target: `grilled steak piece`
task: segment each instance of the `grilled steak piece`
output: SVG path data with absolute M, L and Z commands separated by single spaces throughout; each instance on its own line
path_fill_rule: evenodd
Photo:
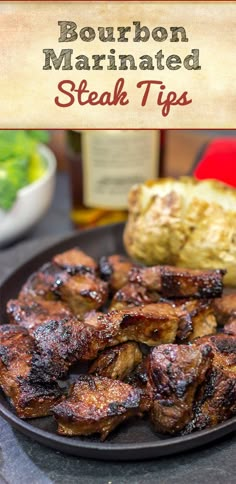
M 51 382 L 48 384 L 32 384 L 27 380 L 20 380 L 19 387 L 19 391 L 17 390 L 13 397 L 10 390 L 10 395 L 7 392 L 8 386 L 5 386 L 6 392 L 3 386 L 3 389 L 6 395 L 11 397 L 11 402 L 13 403 L 15 410 L 17 414 L 20 418 L 32 418 L 43 417 L 47 416 L 51 414 L 51 410 L 54 405 L 58 403 L 62 400 L 62 392 L 60 388 L 56 382 Z
M 23 300 L 31 298 L 39 297 L 49 300 L 62 299 L 69 307 L 74 314 L 81 317 L 87 312 L 91 310 L 100 308 L 106 301 L 108 293 L 107 283 L 101 280 L 93 274 L 84 269 L 79 272 L 71 267 L 70 272 L 62 269 L 58 265 L 49 263 L 43 266 L 29 278 L 19 294 L 19 299 Z
M 226 324 L 229 320 L 230 318 L 235 317 L 236 319 L 236 295 L 235 293 L 233 294 L 228 294 L 224 295 L 220 298 L 216 298 L 213 303 L 213 308 L 217 321 L 218 324 L 222 326 Z
M 142 360 L 142 354 L 137 343 L 131 342 L 127 342 L 108 349 L 101 353 L 91 366 L 88 373 L 98 376 L 107 377 L 107 378 L 123 380 L 127 377 Z
M 160 294 L 156 291 L 150 291 L 146 288 L 140 285 L 141 284 L 128 283 L 116 292 L 112 300 L 111 304 L 110 309 L 114 309 L 118 310 L 134 306 L 138 306 L 146 304 L 157 303 L 160 299 Z
M 175 340 L 179 322 L 179 315 L 177 311 L 168 304 L 162 303 L 152 304 L 130 308 L 118 311 L 113 311 L 104 316 L 104 322 L 110 326 L 111 326 L 113 334 L 111 338 L 109 346 L 124 342 L 129 340 L 144 343 L 150 346 L 157 345 L 163 343 L 172 342 Z
M 96 261 L 81 250 L 77 248 L 74 248 L 59 254 L 55 255 L 52 260 L 56 264 L 70 273 L 74 274 L 78 272 L 86 273 L 87 272 L 92 273 L 96 273 L 97 269 L 97 265 Z
M 33 334 L 36 350 L 33 355 L 29 377 L 30 381 L 34 383 L 43 382 L 47 382 L 65 377 L 71 365 L 80 359 L 83 354 L 86 354 L 92 344 L 92 339 L 94 335 L 94 330 L 89 328 L 88 326 L 75 319 L 66 319 L 58 321 L 53 320 L 37 328 Z M 97 344 L 94 341 L 94 346 Z
M 177 334 L 177 342 L 183 342 L 192 341 L 196 338 L 201 336 L 213 334 L 216 332 L 217 325 L 212 306 L 212 301 L 206 299 L 184 300 L 180 300 L 173 301 L 173 305 L 181 311 L 183 312 L 183 317 L 181 318 Z
M 202 429 L 207 427 L 211 427 L 231 417 L 236 414 L 236 335 L 218 334 L 217 335 L 200 338 L 195 341 L 197 345 L 207 344 L 211 347 L 213 354 L 213 360 L 212 369 L 208 375 L 200 390 L 195 407 L 193 420 L 186 430 L 190 432 L 194 429 Z
M 148 367 L 147 369 L 148 363 L 148 356 L 144 356 L 142 362 L 125 378 L 125 382 L 137 388 L 139 388 L 146 391 L 147 387 L 148 379 Z
M 19 294 L 19 298 L 22 299 L 29 296 L 31 297 L 40 296 L 46 299 L 51 300 L 57 298 L 55 294 L 52 290 L 57 280 L 63 281 L 61 280 L 68 278 L 68 274 L 55 264 L 49 263 L 45 263 L 39 270 L 35 272 L 28 278 L 26 282 L 23 286 Z
M 107 299 L 108 293 L 107 283 L 101 280 L 94 275 L 89 273 L 83 274 L 79 273 L 73 276 L 68 276 L 68 278 L 58 279 L 57 280 L 54 286 L 56 293 L 70 308 L 75 315 L 81 318 L 85 313 L 99 308 L 104 305 Z
M 105 440 L 109 433 L 122 422 L 135 415 L 141 415 L 142 411 L 142 404 L 139 390 L 133 388 L 129 385 L 119 381 L 106 378 L 81 375 L 72 387 L 68 398 L 64 401 L 53 408 L 53 413 L 58 423 L 58 433 L 64 435 L 87 435 L 97 433 L 101 434 L 101 440 Z
M 128 341 L 133 341 L 145 343 L 150 346 L 174 341 L 177 333 L 179 317 L 176 313 L 175 309 L 168 304 L 162 303 L 131 308 L 127 310 L 115 311 L 106 314 L 93 312 L 87 315 L 83 322 L 73 319 L 57 321 L 53 321 L 38 327 L 34 333 L 34 339 L 38 355 L 35 355 L 32 364 L 31 377 L 33 381 L 38 381 L 65 376 L 70 366 L 80 360 L 91 360 L 96 358 L 99 352 L 106 348 Z
M 230 334 L 232 334 L 236 336 L 236 316 L 231 318 L 230 318 L 228 323 L 224 326 L 224 332 Z
M 33 298 L 28 296 L 23 299 L 10 300 L 7 304 L 7 312 L 10 323 L 19 325 L 26 328 L 31 334 L 38 326 L 53 320 L 58 320 L 73 317 L 73 316 L 68 306 L 60 301 L 41 299 L 38 295 Z
M 204 381 L 212 363 L 211 347 L 207 344 L 203 344 L 199 346 L 193 345 L 181 345 L 171 344 L 169 345 L 162 345 L 153 349 L 148 358 L 148 390 L 153 403 L 151 411 L 151 418 L 156 431 L 163 433 L 174 434 L 181 431 L 193 417 L 193 408 L 197 390 Z
M 207 299 L 184 299 L 179 299 L 171 300 L 165 299 L 165 303 L 169 303 L 178 310 L 180 319 L 176 338 L 177 342 L 185 342 L 194 340 L 197 337 L 215 333 L 217 325 L 212 306 L 212 301 Z M 150 291 L 146 288 L 138 284 L 129 283 L 118 291 L 113 298 L 110 309 L 112 310 L 116 309 L 118 310 L 146 304 L 150 304 L 161 301 L 160 295 L 155 291 Z
M 0 384 L 4 392 L 9 399 L 19 417 L 24 418 L 28 418 L 39 417 L 48 415 L 53 405 L 60 401 L 61 397 L 61 391 L 57 383 L 51 383 L 43 386 L 39 384 L 33 386 L 29 381 L 28 376 L 30 371 L 33 348 L 33 341 L 26 329 L 13 325 L 4 325 L 0 327 Z
M 150 290 L 158 291 L 162 296 L 170 299 L 173 298 L 191 297 L 198 298 L 212 298 L 221 296 L 223 288 L 223 278 L 225 271 L 220 269 L 218 270 L 199 270 L 187 269 L 169 266 L 152 266 L 154 267 L 134 268 L 129 274 L 129 281 L 131 282 L 140 284 Z
M 192 321 L 193 331 L 187 341 L 192 341 L 196 338 L 201 336 L 208 335 L 216 333 L 217 325 L 216 319 L 213 310 L 211 300 L 203 299 L 198 299 L 200 300 L 188 301 L 184 304 L 185 309 L 190 315 Z
M 129 271 L 135 266 L 129 259 L 124 256 L 120 255 L 113 255 L 108 257 L 105 256 L 100 259 L 99 266 L 99 271 L 102 279 L 109 283 L 109 287 L 112 292 L 116 292 L 125 285 L 127 284 Z
M 145 411 L 149 411 L 152 405 L 152 400 L 149 393 L 147 389 L 148 379 L 148 371 L 147 367 L 148 361 L 148 356 L 144 356 L 142 361 L 134 370 L 134 371 L 127 376 L 124 381 L 129 384 L 133 387 L 137 388 L 141 391 L 143 408 Z

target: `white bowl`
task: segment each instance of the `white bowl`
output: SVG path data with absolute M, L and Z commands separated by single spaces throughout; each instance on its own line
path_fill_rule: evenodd
M 40 145 L 40 151 L 46 160 L 47 162 L 47 170 L 41 178 L 19 190 L 17 194 L 17 198 L 12 208 L 8 211 L 0 210 L 0 247 L 13 241 L 33 227 L 38 222 L 48 209 L 53 197 L 55 183 L 56 159 L 52 151 L 46 145 Z

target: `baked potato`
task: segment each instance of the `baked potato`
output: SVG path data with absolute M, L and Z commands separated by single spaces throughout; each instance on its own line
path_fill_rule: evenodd
M 223 268 L 228 271 L 223 281 L 228 285 L 236 286 L 236 190 L 225 185 L 215 180 L 198 181 L 190 177 L 182 177 L 178 179 L 167 178 L 149 181 L 144 184 L 136 185 L 130 191 L 128 200 L 129 210 L 128 220 L 124 232 L 124 243 L 129 256 L 147 265 L 166 264 L 198 269 L 210 269 Z

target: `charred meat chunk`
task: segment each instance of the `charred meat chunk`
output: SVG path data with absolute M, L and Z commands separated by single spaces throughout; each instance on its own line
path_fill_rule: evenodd
M 217 320 L 217 323 L 222 326 L 226 324 L 229 320 L 230 318 L 235 317 L 236 319 L 236 294 L 231 293 L 233 294 L 226 294 L 221 297 L 214 300 L 213 305 L 214 312 Z
M 177 342 L 184 342 L 191 341 L 196 338 L 208 334 L 212 334 L 216 332 L 216 321 L 212 307 L 211 300 L 205 299 L 185 299 L 167 300 L 166 298 L 165 302 L 170 304 L 178 310 L 179 318 L 179 324 L 176 338 Z M 160 295 L 154 291 L 150 291 L 146 288 L 137 284 L 130 283 L 125 286 L 116 293 L 113 298 L 110 309 L 112 310 L 116 309 L 118 310 L 141 305 L 154 303 L 160 301 Z
M 49 382 L 56 379 L 65 377 L 71 365 L 78 361 L 84 354 L 88 354 L 92 344 L 92 339 L 94 334 L 94 330 L 90 330 L 89 326 L 75 319 L 66 319 L 58 321 L 51 321 L 37 328 L 33 335 L 34 341 L 36 348 L 32 360 L 31 369 L 29 377 L 31 382 Z M 94 341 L 94 346 L 97 344 Z
M 62 253 L 58 254 L 53 257 L 53 262 L 59 266 L 63 269 L 72 274 L 79 272 L 84 273 L 88 272 L 89 273 L 96 273 L 97 269 L 97 264 L 95 260 L 91 257 L 78 248 L 73 248 Z
M 152 304 L 130 308 L 118 311 L 113 311 L 104 316 L 108 318 L 109 324 L 113 330 L 113 334 L 110 345 L 118 344 L 129 340 L 144 343 L 149 346 L 154 346 L 159 344 L 172 342 L 175 340 L 179 322 L 179 316 L 175 309 L 168 304 L 162 303 L 158 303 L 156 304 Z
M 47 385 L 32 385 L 28 378 L 31 367 L 31 362 L 33 351 L 33 341 L 26 330 L 18 326 L 10 325 L 4 325 L 0 327 L 0 384 L 6 396 L 8 397 L 18 416 L 22 418 L 29 418 L 45 416 L 49 414 L 51 407 L 61 400 L 61 392 L 59 387 L 56 382 L 51 382 Z
M 192 297 L 197 298 L 213 298 L 221 296 L 223 288 L 223 278 L 225 271 L 220 269 L 216 270 L 197 270 L 181 268 L 169 266 L 152 266 L 154 267 L 134 268 L 129 274 L 129 281 L 131 282 L 140 284 L 150 290 L 156 290 L 164 297 L 171 299 L 172 298 Z
M 59 320 L 73 316 L 68 306 L 60 301 L 42 299 L 42 298 L 35 296 L 35 298 L 26 298 L 22 299 L 10 300 L 7 305 L 7 312 L 10 323 L 19 325 L 26 328 L 31 334 L 38 326 L 53 320 Z
M 224 327 L 224 332 L 230 334 L 232 334 L 236 336 L 236 316 L 234 317 L 232 317 L 229 321 Z
M 160 295 L 155 291 L 150 291 L 146 288 L 138 284 L 128 283 L 116 292 L 112 300 L 111 304 L 110 309 L 118 309 L 116 310 L 127 308 L 127 307 L 138 306 L 146 304 L 157 303 L 160 299 Z
M 46 264 L 31 276 L 23 287 L 19 295 L 19 299 L 28 303 L 29 298 L 33 298 L 40 297 L 47 300 L 55 300 L 62 299 L 69 307 L 74 314 L 81 317 L 87 312 L 93 309 L 98 309 L 106 302 L 108 293 L 107 284 L 92 273 L 84 271 L 79 272 L 73 271 L 70 273 L 55 264 Z
M 119 381 L 101 377 L 83 376 L 78 377 L 76 382 L 72 387 L 68 398 L 64 401 L 53 408 L 53 413 L 58 423 L 58 433 L 62 435 L 87 435 L 97 433 L 101 434 L 101 440 L 104 440 L 112 430 L 125 420 L 135 415 L 141 415 L 142 409 L 142 404 L 139 390 L 133 388 L 129 385 Z
M 168 304 L 161 303 L 142 306 L 130 308 L 118 311 L 112 311 L 106 314 L 98 314 L 86 319 L 86 322 L 96 328 L 96 340 L 100 346 L 101 350 L 109 346 L 113 346 L 128 341 L 134 341 L 152 346 L 162 343 L 175 341 L 179 320 L 179 316 L 175 309 Z
M 197 345 L 207 344 L 211 347 L 213 354 L 213 359 L 212 368 L 200 390 L 194 412 L 194 417 L 188 428 L 189 431 L 211 427 L 231 417 L 236 414 L 236 335 L 218 334 L 213 336 L 200 338 L 195 341 Z
M 123 380 L 127 377 L 142 360 L 142 354 L 137 343 L 133 342 L 127 342 L 108 349 L 101 353 L 91 366 L 88 373 L 98 376 L 107 377 L 107 378 Z
M 148 381 L 148 356 L 143 356 L 143 358 L 139 365 L 125 378 L 125 382 L 126 382 L 135 387 L 139 388 L 143 390 L 146 390 Z
M 196 338 L 201 336 L 213 334 L 216 332 L 217 323 L 215 318 L 211 300 L 203 299 L 197 299 L 193 300 L 177 300 L 173 302 L 174 307 L 178 308 L 183 314 L 182 319 L 181 317 L 177 335 L 177 342 L 185 342 L 192 341 Z
M 18 363 L 18 367 L 13 366 L 13 370 L 19 371 L 19 375 L 22 377 L 26 377 L 28 375 L 28 371 L 32 355 L 33 347 L 33 340 L 29 335 L 27 330 L 17 325 L 5 324 L 7 325 L 0 325 L 0 369 L 1 373 L 7 371 L 11 371 L 12 362 Z M 22 354 L 24 356 L 22 359 Z
M 120 343 L 131 341 L 141 342 L 151 346 L 175 341 L 178 325 L 179 318 L 174 309 L 168 304 L 159 304 L 143 306 L 126 310 L 114 311 L 106 314 L 93 312 L 87 315 L 83 322 L 75 319 L 56 321 L 51 321 L 37 328 L 33 335 L 37 351 L 32 362 L 32 366 L 31 377 L 33 381 L 46 381 L 52 378 L 60 378 L 66 375 L 70 366 L 79 360 L 88 361 L 96 358 L 99 352 L 108 347 L 114 346 Z
M 153 349 L 148 358 L 148 390 L 153 403 L 151 411 L 151 418 L 156 431 L 163 433 L 172 434 L 178 433 L 189 423 L 193 416 L 193 408 L 197 390 L 204 381 L 212 363 L 211 348 L 208 344 L 203 344 L 198 347 L 195 345 L 181 345 L 172 344 L 168 345 L 162 345 Z
M 124 381 L 129 384 L 133 387 L 137 388 L 141 391 L 143 408 L 145 411 L 149 411 L 152 405 L 152 400 L 149 393 L 147 389 L 148 381 L 148 356 L 144 356 L 142 362 L 126 377 Z
M 198 299 L 200 300 L 190 301 L 186 302 L 184 306 L 185 310 L 189 313 L 192 321 L 193 331 L 187 341 L 192 341 L 196 338 L 201 336 L 208 335 L 216 333 L 217 323 L 214 314 L 212 306 L 211 300 L 203 299 Z
M 54 285 L 54 289 L 56 293 L 70 308 L 75 315 L 82 318 L 86 312 L 93 310 L 98 309 L 104 305 L 107 299 L 108 294 L 107 283 L 101 280 L 91 273 L 83 274 L 79 273 L 73 276 L 69 276 L 67 279 L 63 278 L 62 280 L 58 279 Z
M 63 281 L 63 279 L 67 279 L 68 274 L 55 264 L 49 263 L 45 263 L 39 270 L 35 272 L 28 278 L 26 282 L 23 286 L 19 294 L 19 298 L 22 299 L 29 296 L 31 297 L 38 296 L 42 297 L 46 299 L 55 299 L 56 297 L 55 293 L 52 290 L 57 280 Z
M 122 255 L 113 255 L 108 257 L 105 256 L 100 259 L 99 266 L 99 271 L 102 279 L 109 283 L 109 287 L 112 292 L 116 292 L 121 288 L 128 283 L 128 276 L 129 272 L 135 265 L 126 257 Z
M 28 379 L 24 380 L 19 379 L 19 393 L 11 397 L 11 399 L 16 411 L 17 415 L 21 418 L 34 418 L 47 416 L 51 414 L 51 410 L 53 406 L 62 400 L 62 392 L 60 388 L 57 383 L 52 381 L 48 384 L 31 384 Z

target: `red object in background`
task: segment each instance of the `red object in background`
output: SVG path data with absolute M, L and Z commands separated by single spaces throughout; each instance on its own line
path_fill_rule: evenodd
M 236 187 L 236 138 L 226 138 L 217 138 L 206 145 L 199 155 L 192 174 L 199 180 L 207 179 L 216 179 L 234 187 Z

